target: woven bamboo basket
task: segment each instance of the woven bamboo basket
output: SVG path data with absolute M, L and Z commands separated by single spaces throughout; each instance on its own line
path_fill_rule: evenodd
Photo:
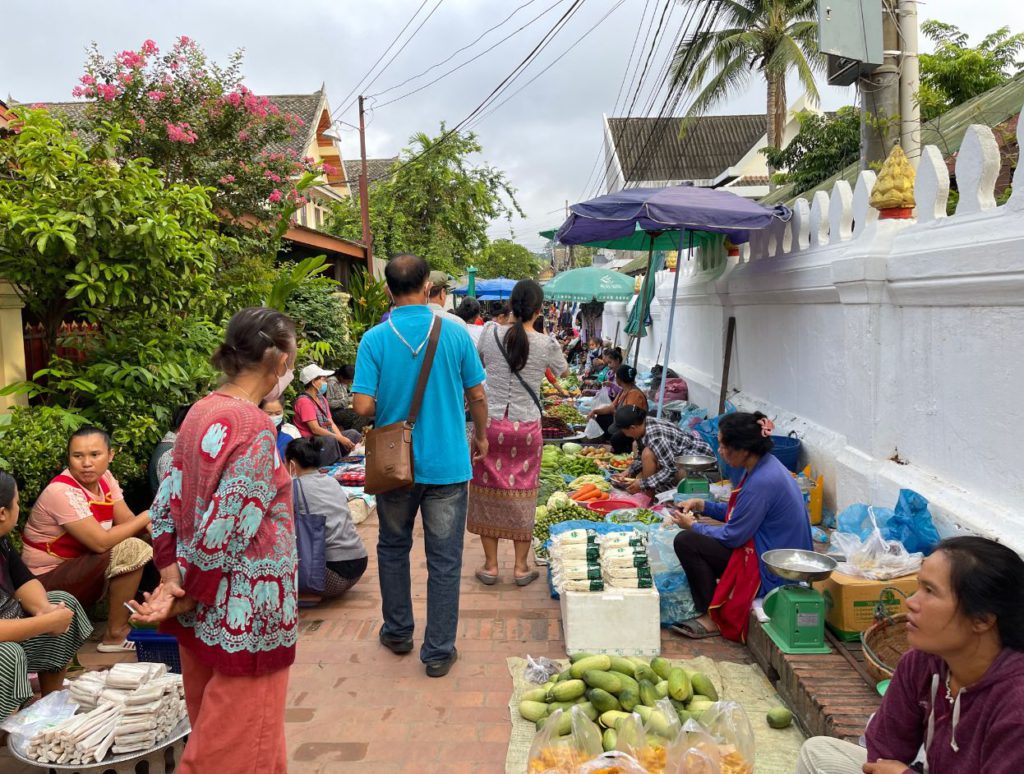
M 878 682 L 891 678 L 899 660 L 909 648 L 906 631 L 907 623 L 907 614 L 900 614 L 878 621 L 861 634 L 866 671 Z

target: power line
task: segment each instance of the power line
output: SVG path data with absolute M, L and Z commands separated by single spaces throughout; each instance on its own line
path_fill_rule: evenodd
M 491 32 L 503 26 L 510 20 L 521 10 L 538 1 L 536 0 L 528 0 L 516 8 L 506 17 L 502 21 L 486 30 L 470 43 L 458 49 L 446 58 L 436 63 L 420 73 L 405 80 L 399 83 L 370 96 L 380 96 L 403 86 L 422 77 L 437 68 L 447 63 L 460 53 L 471 48 L 479 42 Z
M 439 8 L 444 0 L 438 0 L 437 3 L 409 37 L 371 81 L 364 87 L 368 90 L 387 69 L 408 45 L 420 30 Z
M 427 4 L 430 0 L 422 0 L 420 5 L 388 46 L 381 54 L 365 74 L 363 75 L 352 89 L 340 103 L 340 107 L 333 112 L 331 117 L 332 121 L 336 116 L 341 114 L 351 106 L 353 98 L 380 63 L 388 54 L 401 38 L 409 27 Z

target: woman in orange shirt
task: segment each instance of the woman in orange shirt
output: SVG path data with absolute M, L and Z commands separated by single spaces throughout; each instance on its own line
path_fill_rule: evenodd
M 631 452 L 633 445 L 633 440 L 620 432 L 613 422 L 613 418 L 615 411 L 624 406 L 635 406 L 646 412 L 648 408 L 648 398 L 641 389 L 637 387 L 635 382 L 637 374 L 636 369 L 628 365 L 621 365 L 615 375 L 617 385 L 621 390 L 616 396 L 612 403 L 593 410 L 588 414 L 588 419 L 595 419 L 605 432 L 605 437 L 610 439 L 613 453 L 619 454 Z

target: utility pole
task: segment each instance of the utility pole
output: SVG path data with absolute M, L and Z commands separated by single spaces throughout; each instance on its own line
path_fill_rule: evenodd
M 918 48 L 918 23 L 917 0 L 899 0 L 899 31 L 901 53 L 900 84 L 901 146 L 915 168 L 920 154 L 920 106 L 917 99 L 920 83 Z
M 859 86 L 862 97 L 861 129 L 862 161 L 865 167 L 873 162 L 883 162 L 893 146 L 901 138 L 899 117 L 901 104 L 899 59 L 900 55 L 900 32 L 896 16 L 897 0 L 882 0 L 883 64 L 870 74 L 860 79 Z M 912 93 L 909 98 L 915 99 Z
M 574 246 L 569 244 L 568 251 L 568 268 L 571 269 L 575 267 L 574 262 Z M 567 220 L 569 216 L 569 205 L 567 199 L 565 202 L 565 216 Z
M 368 273 L 370 277 L 374 277 L 372 234 L 370 226 L 369 211 L 368 170 L 366 151 L 364 105 L 364 98 L 361 94 L 358 98 L 361 169 L 359 180 L 360 207 L 362 226 L 362 239 L 365 246 Z

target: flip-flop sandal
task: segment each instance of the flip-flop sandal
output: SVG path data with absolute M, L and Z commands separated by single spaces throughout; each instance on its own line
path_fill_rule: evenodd
M 670 627 L 672 631 L 685 637 L 692 639 L 701 639 L 720 636 L 720 631 L 710 631 L 697 621 L 693 620 L 674 625 Z
M 494 585 L 498 579 L 498 574 L 491 574 L 487 573 L 482 570 L 478 570 L 474 573 L 477 580 L 483 584 L 489 586 Z
M 124 641 L 118 644 L 111 644 L 100 642 L 96 647 L 96 651 L 103 653 L 116 653 L 135 652 L 136 648 L 136 643 L 125 639 Z
M 538 579 L 539 573 L 536 569 L 524 576 L 515 577 L 515 584 L 520 587 L 524 587 Z

